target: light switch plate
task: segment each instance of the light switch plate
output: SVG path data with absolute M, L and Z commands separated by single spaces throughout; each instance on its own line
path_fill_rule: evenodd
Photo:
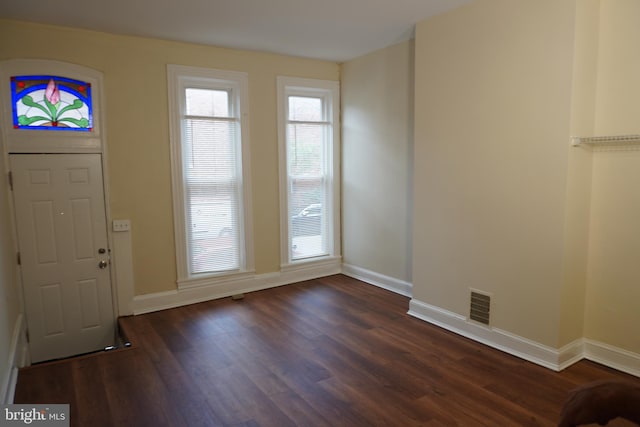
M 130 231 L 130 220 L 113 220 L 112 224 L 112 228 L 114 232 L 125 232 Z

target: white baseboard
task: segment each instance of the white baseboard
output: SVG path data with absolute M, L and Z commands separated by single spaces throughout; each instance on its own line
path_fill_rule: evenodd
M 412 284 L 408 282 L 397 279 L 366 269 L 352 265 L 346 264 L 342 264 L 342 274 L 365 282 L 370 284 L 396 293 L 408 297 L 412 297 Z
M 252 292 L 341 273 L 341 266 L 340 259 L 336 258 L 328 262 L 313 262 L 306 264 L 300 264 L 293 267 L 289 267 L 281 272 L 243 275 L 236 278 L 199 286 L 186 287 L 176 290 L 143 295 L 134 297 L 133 304 L 133 313 L 136 315 L 227 297 L 238 294 Z
M 408 314 L 473 340 L 556 371 L 560 371 L 559 355 L 557 350 L 497 328 L 491 328 L 467 321 L 466 317 L 420 301 L 413 298 L 410 302 L 410 308 Z
M 587 359 L 635 376 L 640 378 L 640 354 L 633 353 L 607 344 L 587 339 L 584 339 L 584 357 Z
M 25 337 L 25 333 L 26 327 L 23 314 L 19 314 L 14 326 L 13 334 L 9 350 L 9 359 L 6 367 L 1 385 L 0 394 L 0 404 L 9 404 L 13 403 L 18 376 L 18 369 L 28 364 L 28 348 Z
M 584 351 L 584 340 L 580 338 L 564 346 L 557 350 L 558 354 L 558 371 L 564 370 L 566 368 L 576 363 L 585 358 Z
M 497 328 L 486 327 L 469 321 L 466 317 L 412 298 L 408 314 L 473 340 L 553 370 L 560 371 L 583 359 L 587 359 L 626 373 L 640 377 L 640 355 L 602 343 L 584 339 L 578 339 L 558 349 L 552 348 Z
M 640 355 L 602 343 L 586 339 L 578 339 L 558 349 L 553 348 L 497 328 L 492 328 L 469 321 L 465 316 L 413 299 L 410 302 L 408 314 L 420 319 L 481 343 L 553 370 L 560 371 L 583 359 L 587 359 L 635 376 L 640 377 Z M 213 284 L 184 288 L 177 290 L 144 295 L 135 297 L 133 303 L 133 312 L 137 315 L 186 305 L 280 286 L 340 273 L 379 287 L 407 296 L 411 296 L 411 284 L 354 266 L 343 264 L 341 269 L 339 259 L 331 262 L 303 264 L 293 267 L 289 267 L 279 272 L 256 275 L 249 275 Z

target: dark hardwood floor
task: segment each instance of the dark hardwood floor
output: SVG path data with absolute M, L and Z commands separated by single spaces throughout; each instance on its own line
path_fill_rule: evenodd
M 640 382 L 635 378 L 587 361 L 579 362 L 559 374 L 461 337 L 406 315 L 409 299 L 340 275 L 248 294 L 243 301 L 218 300 L 120 320 L 124 330 L 133 344 L 132 348 L 29 367 L 19 372 L 15 403 L 70 403 L 72 426 L 332 426 L 555 426 L 568 391 L 585 382 L 612 377 Z M 629 426 L 633 424 L 617 419 L 609 426 Z

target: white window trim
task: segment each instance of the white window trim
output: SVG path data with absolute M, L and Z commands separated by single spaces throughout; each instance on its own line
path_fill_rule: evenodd
M 290 271 L 299 269 L 302 265 L 319 264 L 324 264 L 328 262 L 341 262 L 340 230 L 341 232 L 340 215 L 340 116 L 339 110 L 340 102 L 339 97 L 340 93 L 339 82 L 335 81 L 278 76 L 277 81 L 277 95 L 278 109 L 277 113 L 278 127 L 280 208 L 280 227 L 281 271 Z M 324 97 L 329 96 L 330 100 L 329 106 L 333 129 L 331 153 L 332 162 L 329 166 L 329 174 L 332 179 L 331 187 L 332 195 L 330 211 L 333 215 L 332 220 L 332 226 L 328 238 L 328 255 L 295 260 L 290 259 L 289 242 L 289 233 L 288 184 L 286 151 L 286 136 L 287 114 L 288 106 L 286 97 L 291 94 L 309 95 L 318 94 Z
M 253 226 L 251 200 L 249 118 L 248 73 L 168 64 L 167 68 L 172 180 L 175 242 L 177 269 L 177 283 L 179 289 L 218 284 L 227 281 L 232 277 L 241 277 L 254 273 Z M 187 254 L 186 217 L 186 213 L 182 156 L 182 134 L 181 117 L 185 109 L 182 92 L 187 82 L 191 84 L 199 80 L 210 84 L 213 80 L 235 87 L 240 104 L 241 152 L 242 159 L 241 172 L 241 181 L 242 194 L 240 210 L 244 229 L 239 241 L 245 248 L 241 252 L 240 269 L 216 273 L 196 274 L 189 274 Z
M 16 59 L 3 61 L 0 68 L 0 79 L 2 83 L 0 91 L 0 100 L 2 104 L 0 122 L 0 130 L 3 134 L 6 151 L 14 153 L 106 153 L 103 144 L 106 139 L 103 125 L 104 107 L 105 103 L 103 95 L 103 74 L 99 71 L 82 66 L 58 61 L 33 59 Z M 7 83 L 12 75 L 29 75 L 27 74 L 40 75 L 46 74 L 72 78 L 92 83 L 93 111 L 93 130 L 89 132 L 72 132 L 44 130 L 13 129 L 12 116 L 11 94 Z
M 105 118 L 104 76 L 102 72 L 83 66 L 59 61 L 35 59 L 12 59 L 0 61 L 0 133 L 0 148 L 5 170 L 9 171 L 9 153 L 72 153 L 77 154 L 96 153 L 101 155 L 106 223 L 112 225 L 112 218 L 110 204 L 110 188 L 108 151 Z M 13 129 L 12 118 L 11 94 L 6 83 L 12 75 L 53 75 L 64 76 L 92 83 L 93 109 L 93 131 L 88 135 L 83 132 L 68 132 L 41 130 Z M 108 246 L 113 249 L 110 280 L 113 299 L 114 319 L 121 315 L 127 315 L 133 296 L 133 290 L 124 278 L 127 272 L 126 259 L 119 257 L 124 261 L 121 265 L 118 260 L 119 249 L 126 253 L 127 248 L 116 246 L 111 226 L 107 226 Z M 10 198 L 11 221 L 14 241 L 17 249 L 17 231 L 14 212 L 13 198 Z

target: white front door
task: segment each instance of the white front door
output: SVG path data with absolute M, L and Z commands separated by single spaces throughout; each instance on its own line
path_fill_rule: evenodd
M 77 355 L 102 349 L 115 343 L 115 317 L 112 299 L 102 168 L 100 154 L 11 154 L 10 159 L 13 182 L 13 189 L 25 306 L 32 362 L 36 362 Z

